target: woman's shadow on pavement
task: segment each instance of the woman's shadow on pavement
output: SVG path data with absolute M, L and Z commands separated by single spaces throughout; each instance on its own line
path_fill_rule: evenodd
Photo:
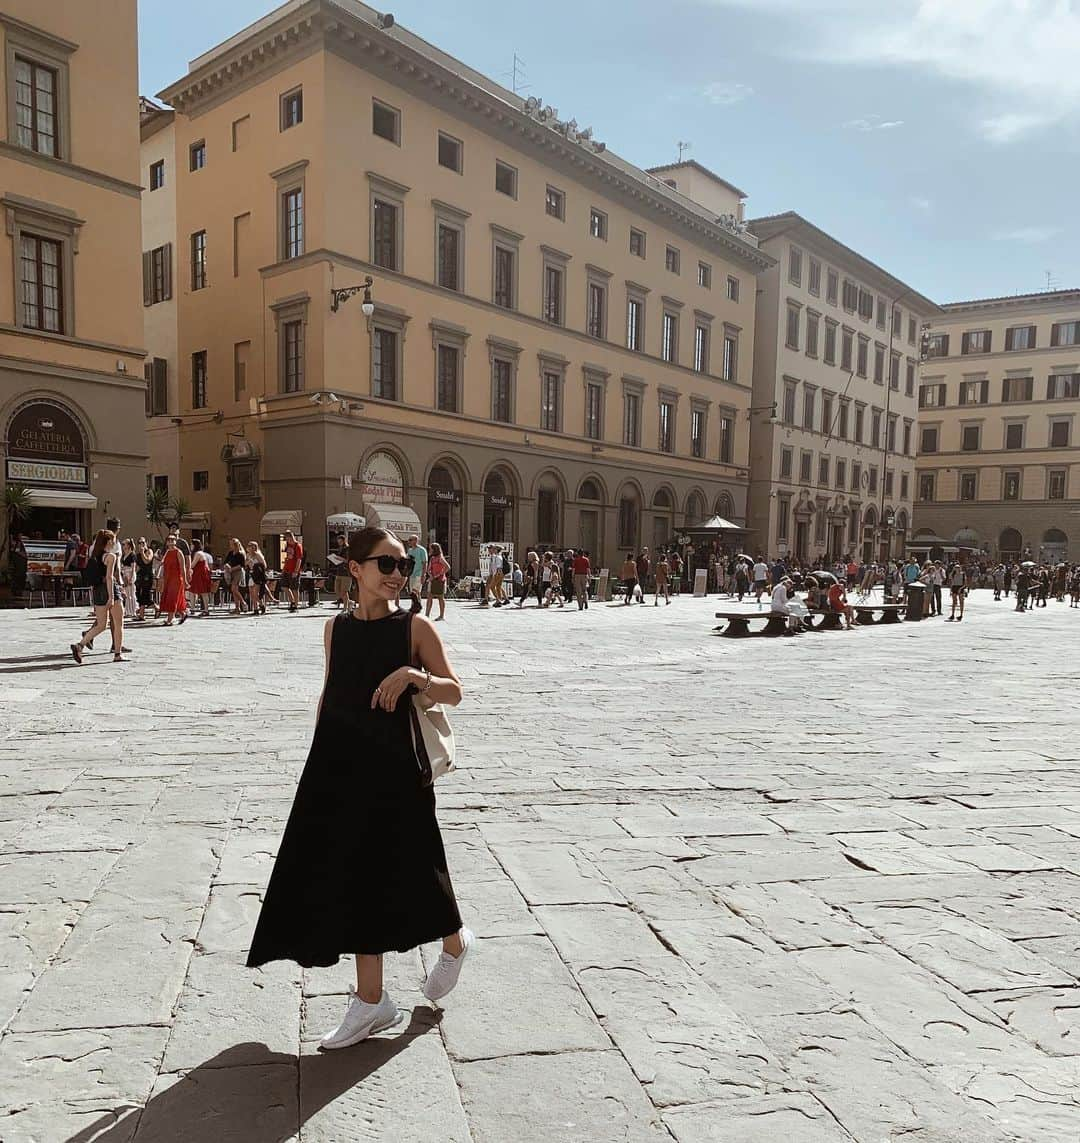
M 129 1104 L 102 1115 L 97 1121 L 67 1139 L 66 1143 L 277 1143 L 287 1143 L 311 1117 L 377 1071 L 441 1021 L 442 1011 L 421 1007 L 414 1010 L 409 1025 L 398 1036 L 373 1038 L 351 1048 L 299 1056 L 274 1052 L 261 1043 L 240 1043 L 209 1059 L 177 1080 L 171 1087 L 150 1098 L 143 1109 Z

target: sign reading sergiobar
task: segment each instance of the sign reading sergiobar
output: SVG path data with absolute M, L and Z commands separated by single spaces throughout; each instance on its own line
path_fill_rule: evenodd
M 73 487 L 87 487 L 89 482 L 85 451 L 85 439 L 80 424 L 73 414 L 59 405 L 44 401 L 35 401 L 22 406 L 10 420 L 7 435 L 6 477 L 8 481 L 33 484 Z

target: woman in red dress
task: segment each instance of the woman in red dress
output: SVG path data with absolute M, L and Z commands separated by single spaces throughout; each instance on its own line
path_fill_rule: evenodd
M 171 535 L 166 539 L 166 549 L 162 559 L 162 590 L 159 610 L 167 615 L 166 626 L 173 624 L 174 615 L 179 613 L 181 625 L 187 618 L 186 594 L 188 579 L 187 565 L 183 553 L 177 548 L 175 536 Z
M 201 614 L 206 617 L 210 614 L 209 606 L 213 590 L 211 571 L 212 559 L 199 540 L 193 540 L 192 545 L 192 552 L 190 572 L 190 590 L 194 598 L 194 605 L 201 605 Z

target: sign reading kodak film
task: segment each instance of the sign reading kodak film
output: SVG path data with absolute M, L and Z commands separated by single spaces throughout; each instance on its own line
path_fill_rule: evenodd
M 34 401 L 25 405 L 16 412 L 9 424 L 7 434 L 7 480 L 31 483 L 86 486 L 88 482 L 84 438 L 79 422 L 74 415 L 60 405 L 45 401 Z
M 88 484 L 86 465 L 60 465 L 10 459 L 7 462 L 7 480 L 11 482 L 82 486 Z

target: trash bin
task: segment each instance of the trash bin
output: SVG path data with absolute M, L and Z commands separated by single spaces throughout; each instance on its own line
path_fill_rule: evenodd
M 905 617 L 906 621 L 917 621 L 924 618 L 924 612 L 926 585 L 917 581 L 906 584 L 905 596 L 906 606 Z

